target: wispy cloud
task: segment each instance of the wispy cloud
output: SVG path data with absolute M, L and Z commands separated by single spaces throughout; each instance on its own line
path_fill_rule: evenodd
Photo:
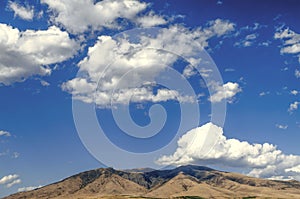
M 263 96 L 269 95 L 270 93 L 270 91 L 262 91 L 264 92 L 260 92 L 259 95 L 260 96 L 262 97 Z
M 0 136 L 5 136 L 10 137 L 11 135 L 11 133 L 7 131 L 1 130 L 0 131 Z
M 37 186 L 31 186 L 18 188 L 18 192 L 30 191 L 35 189 L 40 188 L 43 186 L 41 185 Z
M 274 36 L 275 39 L 279 39 L 282 40 L 283 44 L 280 51 L 283 54 L 296 54 L 299 58 L 299 63 L 300 61 L 300 54 L 299 56 L 300 50 L 300 34 L 299 34 L 288 28 L 280 27 L 277 31 Z M 296 69 L 295 74 L 297 78 L 300 77 L 300 71 L 298 75 Z
M 296 69 L 295 72 L 295 76 L 296 78 L 300 78 L 300 70 Z
M 15 2 L 9 1 L 8 5 L 10 9 L 14 12 L 14 15 L 20 17 L 21 19 L 28 20 L 32 20 L 34 16 L 34 7 L 26 6 L 22 6 Z
M 246 47 L 252 46 L 258 36 L 258 34 L 256 33 L 251 33 L 253 34 L 246 35 L 246 37 L 238 42 L 237 42 L 234 44 L 235 46 Z
M 288 128 L 288 125 L 276 124 L 275 126 L 280 129 L 285 130 Z
M 0 185 L 5 185 L 5 187 L 9 188 L 17 184 L 20 184 L 21 182 L 21 178 L 20 180 L 19 175 L 16 174 L 13 174 L 5 176 L 0 179 Z

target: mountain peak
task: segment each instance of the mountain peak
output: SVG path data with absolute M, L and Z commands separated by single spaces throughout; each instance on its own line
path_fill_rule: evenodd
M 36 198 L 42 199 L 51 198 L 59 199 L 64 198 L 104 198 L 110 196 L 117 196 L 121 199 L 126 198 L 124 195 L 132 197 L 144 197 L 161 198 L 185 196 L 214 197 L 220 196 L 225 197 L 261 197 L 300 198 L 300 183 L 297 181 L 278 181 L 255 178 L 233 173 L 218 171 L 207 167 L 194 165 L 184 165 L 173 169 L 163 170 L 155 170 L 147 171 L 147 169 L 118 170 L 111 168 L 101 168 L 80 173 L 53 184 L 31 191 L 14 194 L 3 199 Z

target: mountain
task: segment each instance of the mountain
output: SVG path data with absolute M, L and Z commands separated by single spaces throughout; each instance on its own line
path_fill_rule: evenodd
M 220 171 L 205 167 L 189 165 L 187 166 L 181 166 L 174 169 L 166 170 L 138 169 L 121 171 L 110 168 L 102 168 L 84 172 L 65 179 L 59 182 L 30 191 L 17 193 L 3 199 L 48 199 L 52 198 L 59 199 L 79 199 L 118 198 L 118 199 L 129 198 L 226 198 L 300 198 L 300 182 L 296 181 L 285 181 L 269 180 L 250 177 L 235 173 L 226 172 Z

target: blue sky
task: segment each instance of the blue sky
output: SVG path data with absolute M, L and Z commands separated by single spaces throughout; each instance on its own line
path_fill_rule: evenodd
M 300 111 L 300 87 L 300 48 L 299 1 L 185 1 L 181 0 L 167 1 L 95 1 L 90 0 L 70 1 L 35 0 L 31 1 L 0 1 L 0 8 L 0 172 L 0 196 L 48 184 L 85 170 L 111 165 L 116 168 L 143 167 L 161 168 L 168 165 L 199 164 L 232 171 L 237 171 L 251 176 L 278 179 L 300 179 L 300 153 L 299 149 Z

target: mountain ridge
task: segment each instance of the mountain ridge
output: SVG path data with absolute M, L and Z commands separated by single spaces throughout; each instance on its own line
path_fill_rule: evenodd
M 66 198 L 133 198 L 131 197 L 140 198 L 150 197 L 153 198 L 166 198 L 190 196 L 206 198 L 226 198 L 253 197 L 262 198 L 266 197 L 279 198 L 300 198 L 300 182 L 296 181 L 283 181 L 262 179 L 245 176 L 241 174 L 215 170 L 207 167 L 194 165 L 185 165 L 173 169 L 161 170 L 156 170 L 142 171 L 141 169 L 127 170 L 118 170 L 111 168 L 100 168 L 79 173 L 58 182 L 30 191 L 17 193 L 3 198 L 4 199 L 14 199 L 53 198 L 57 199 Z

